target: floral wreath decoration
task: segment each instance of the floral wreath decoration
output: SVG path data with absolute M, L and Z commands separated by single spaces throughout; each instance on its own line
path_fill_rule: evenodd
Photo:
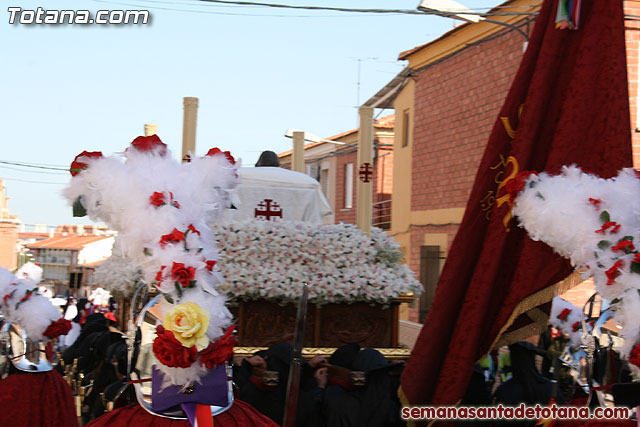
M 156 326 L 156 335 L 152 345 L 153 363 L 153 410 L 167 406 L 162 391 L 178 385 L 181 392 L 207 382 L 207 378 L 215 371 L 226 377 L 225 363 L 232 357 L 235 339 L 231 315 L 225 304 L 225 297 L 218 292 L 221 276 L 216 267 L 219 254 L 208 223 L 216 223 L 224 210 L 231 205 L 238 180 L 237 169 L 240 165 L 229 152 L 213 148 L 203 158 L 192 155 L 189 163 L 181 163 L 173 159 L 167 147 L 157 135 L 135 138 L 121 158 L 103 156 L 101 152 L 84 152 L 75 157 L 71 167 L 72 180 L 63 193 L 78 215 L 87 214 L 93 221 L 102 221 L 118 232 L 112 253 L 138 267 L 130 275 L 151 284 L 162 294 L 164 300 L 158 305 L 163 321 Z
M 604 179 L 573 165 L 564 167 L 559 175 L 526 171 L 520 172 L 506 189 L 513 203 L 513 212 L 532 240 L 539 240 L 549 245 L 560 255 L 569 259 L 573 266 L 584 271 L 583 278 L 593 277 L 597 292 L 604 298 L 610 300 L 614 320 L 623 326 L 619 336 L 625 338 L 621 354 L 629 360 L 629 365 L 636 375 L 640 376 L 640 174 L 631 168 L 621 170 L 616 177 Z M 568 317 L 572 312 L 564 312 Z M 565 307 L 556 316 L 562 314 Z
M 408 266 L 402 262 L 403 255 L 397 242 L 380 229 L 373 228 L 369 237 L 354 225 L 345 223 L 324 225 L 290 221 L 268 221 L 256 219 L 244 221 L 210 225 L 221 256 L 216 265 L 225 280 L 216 289 L 227 297 L 229 305 L 242 300 L 266 300 L 282 304 L 298 301 L 300 293 L 300 283 L 307 283 L 309 288 L 309 302 L 316 304 L 365 302 L 385 305 L 402 294 L 420 295 L 422 286 Z M 115 295 L 131 297 L 141 276 L 137 266 L 117 254 L 113 255 L 97 267 L 93 276 L 93 283 L 106 287 Z
M 0 302 L 0 310 L 4 316 L 3 340 L 8 337 L 4 333 L 8 333 L 10 325 L 19 325 L 26 334 L 27 339 L 34 343 L 42 342 L 45 346 L 44 355 L 48 363 L 40 364 L 27 363 L 28 369 L 23 369 L 20 360 L 30 355 L 26 353 L 18 355 L 11 355 L 10 359 L 16 368 L 30 372 L 41 372 L 51 370 L 54 362 L 53 343 L 59 336 L 67 334 L 71 329 L 71 322 L 63 318 L 59 309 L 53 305 L 49 299 L 38 292 L 38 284 L 42 276 L 42 268 L 32 263 L 27 263 L 18 270 L 15 275 L 8 270 L 0 267 L 0 294 L 3 298 Z M 27 359 L 34 361 L 33 357 Z

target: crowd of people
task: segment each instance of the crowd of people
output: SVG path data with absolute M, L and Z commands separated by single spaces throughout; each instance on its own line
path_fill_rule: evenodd
M 399 415 L 402 405 L 398 397 L 400 378 L 404 365 L 403 361 L 389 361 L 375 348 L 363 348 L 356 343 L 343 345 L 327 358 L 316 356 L 302 363 L 295 425 L 314 427 L 400 426 L 404 424 Z M 568 338 L 550 326 L 545 333 L 494 351 L 475 366 L 467 391 L 460 404 L 464 406 L 488 406 L 502 404 L 506 406 L 563 404 L 584 405 L 588 396 L 580 385 L 584 373 L 572 371 L 561 359 L 567 347 Z M 136 402 L 134 390 L 128 383 L 128 349 L 125 334 L 117 328 L 113 305 L 97 308 L 84 297 L 61 308 L 72 321 L 76 336 L 70 334 L 58 342 L 61 360 L 57 368 L 63 375 L 68 375 L 72 365 L 77 383 L 76 389 L 85 387 L 81 410 L 83 423 L 88 423 L 113 408 Z M 233 376 L 234 392 L 237 399 L 247 403 L 279 425 L 283 424 L 293 349 L 289 343 L 277 342 L 251 356 L 234 358 Z M 630 381 L 630 373 L 610 349 L 597 346 L 592 377 L 597 384 Z M 486 425 L 497 425 L 494 420 Z M 499 424 L 509 425 L 508 420 Z
M 401 405 L 397 395 L 403 364 L 388 362 L 379 351 L 371 348 L 362 348 L 357 344 L 347 344 L 337 349 L 328 359 L 317 356 L 303 363 L 297 409 L 296 425 L 313 427 L 328 426 L 389 426 L 404 425 L 399 416 Z M 264 350 L 240 361 L 234 370 L 234 381 L 237 387 L 238 398 L 250 404 L 277 423 L 282 424 L 284 415 L 290 363 L 294 349 L 287 343 L 274 343 Z

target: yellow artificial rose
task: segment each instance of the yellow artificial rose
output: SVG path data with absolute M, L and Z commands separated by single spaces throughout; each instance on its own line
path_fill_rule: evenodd
M 205 349 L 209 344 L 209 340 L 206 334 L 209 323 L 209 315 L 208 311 L 202 308 L 198 304 L 191 302 L 177 305 L 171 309 L 164 319 L 163 325 L 166 330 L 170 330 L 174 335 L 176 339 L 180 341 L 182 345 L 188 348 L 195 345 L 198 351 Z

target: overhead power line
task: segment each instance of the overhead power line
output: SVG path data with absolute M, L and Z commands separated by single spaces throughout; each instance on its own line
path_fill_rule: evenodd
M 64 171 L 68 171 L 68 168 L 64 167 L 61 167 L 47 166 L 35 164 L 22 162 L 16 162 L 0 160 L 0 164 L 5 164 L 9 165 L 16 166 L 31 168 L 44 169 L 51 170 Z
M 44 174 L 57 175 L 66 175 L 66 173 L 62 172 L 50 172 L 46 171 L 32 170 L 16 168 L 8 166 L 4 166 L 0 165 L 0 168 L 23 172 L 32 173 Z
M 0 178 L 9 181 L 15 181 L 29 183 L 44 184 L 63 185 L 68 185 L 68 183 L 53 182 L 35 181 L 29 180 L 25 180 L 13 178 Z

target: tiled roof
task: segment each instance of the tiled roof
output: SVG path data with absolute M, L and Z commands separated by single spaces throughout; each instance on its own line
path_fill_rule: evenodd
M 104 260 L 101 260 L 89 263 L 82 264 L 82 266 L 87 267 L 95 267 L 99 265 L 105 261 L 106 261 L 106 259 L 102 259 Z
M 390 115 L 386 116 L 374 121 L 374 128 L 385 129 L 393 129 L 395 121 L 395 113 Z M 344 137 L 352 134 L 358 132 L 359 129 L 355 128 L 327 138 L 322 139 L 329 140 L 337 140 Z M 312 142 L 304 146 L 304 150 L 326 143 L 321 141 L 319 142 Z M 280 158 L 288 156 L 292 154 L 294 150 L 287 150 L 276 155 Z
M 82 249 L 85 245 L 105 239 L 111 238 L 111 236 L 99 236 L 91 235 L 85 236 L 69 235 L 65 236 L 57 235 L 56 236 L 46 239 L 27 245 L 28 248 L 40 249 L 44 248 L 59 249 Z
M 399 60 L 405 60 L 414 53 L 419 51 L 426 47 L 434 44 L 440 41 L 449 37 L 462 29 L 474 24 L 475 23 L 470 22 L 466 22 L 457 26 L 451 30 L 445 33 L 439 37 L 431 41 L 408 50 L 400 53 L 398 59 Z M 495 11 L 499 11 L 500 9 L 513 2 L 515 0 L 508 0 L 491 9 L 486 13 L 491 13 Z M 534 7 L 536 5 L 531 5 Z
M 18 233 L 18 239 L 22 240 L 31 239 L 44 239 L 49 237 L 50 235 L 49 233 L 39 232 L 22 232 Z

